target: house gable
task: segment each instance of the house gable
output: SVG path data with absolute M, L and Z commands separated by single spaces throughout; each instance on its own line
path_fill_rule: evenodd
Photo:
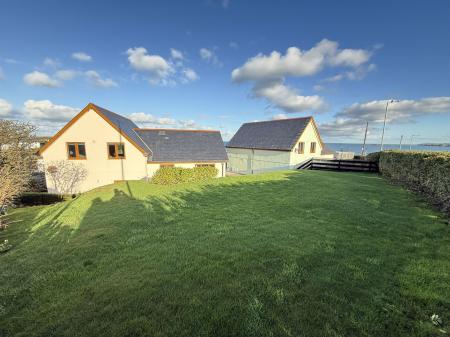
M 319 143 L 320 149 L 321 150 L 325 147 L 319 132 L 316 124 L 313 118 L 311 118 L 309 122 L 303 130 L 301 134 L 299 136 L 297 140 L 291 150 L 295 150 L 300 142 L 307 142 L 316 141 Z M 314 136 L 311 135 L 312 132 Z
M 113 128 L 118 132 L 134 146 L 141 152 L 145 155 L 148 155 L 152 151 L 143 143 L 138 145 L 138 140 L 134 139 L 122 129 L 117 125 L 108 117 L 106 112 L 113 114 L 113 113 L 99 107 L 92 103 L 90 103 L 83 109 L 74 117 L 59 131 L 42 147 L 39 149 L 38 154 L 41 155 L 45 151 L 60 137 L 73 125 L 84 115 L 91 110 L 95 112 L 105 121 Z M 133 124 L 134 128 L 136 126 Z

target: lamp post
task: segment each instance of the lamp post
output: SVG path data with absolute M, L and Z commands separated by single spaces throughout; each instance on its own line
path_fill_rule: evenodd
M 412 143 L 413 137 L 416 137 L 420 135 L 416 134 L 412 134 L 410 138 L 410 143 L 409 150 L 412 150 Z
M 391 99 L 387 101 L 385 110 L 384 121 L 382 133 L 381 143 L 380 147 L 380 151 L 383 151 L 384 140 L 384 136 L 385 130 L 387 116 L 389 103 L 390 104 L 395 102 L 399 102 L 399 100 L 395 100 Z

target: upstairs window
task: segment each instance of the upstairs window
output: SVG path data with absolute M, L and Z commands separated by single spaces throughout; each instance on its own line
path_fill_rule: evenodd
M 316 151 L 316 142 L 311 142 L 310 151 L 310 153 L 315 153 Z
M 304 142 L 300 142 L 298 145 L 298 154 L 304 154 Z
M 82 160 L 86 159 L 86 152 L 85 143 L 67 143 L 67 147 L 68 157 L 69 160 Z
M 124 144 L 122 143 L 108 143 L 108 158 L 111 159 L 125 159 L 125 153 Z

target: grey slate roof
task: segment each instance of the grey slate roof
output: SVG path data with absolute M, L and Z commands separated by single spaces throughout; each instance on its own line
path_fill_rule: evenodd
M 267 121 L 247 123 L 243 124 L 227 145 L 227 147 L 276 150 L 284 150 L 289 151 L 295 146 L 296 142 L 302 133 L 312 117 L 305 117 L 303 118 L 298 118 L 278 120 Z
M 227 155 L 221 135 L 219 131 L 185 130 L 161 129 L 136 129 L 136 131 L 146 144 L 149 146 L 153 153 L 152 158 L 149 158 L 149 162 L 203 162 L 228 161 Z
M 147 145 L 140 139 L 134 129 L 139 127 L 129 119 L 101 107 L 95 105 L 95 108 L 97 108 L 101 114 L 108 118 L 111 123 L 112 123 L 125 134 L 130 138 L 145 151 L 150 152 Z

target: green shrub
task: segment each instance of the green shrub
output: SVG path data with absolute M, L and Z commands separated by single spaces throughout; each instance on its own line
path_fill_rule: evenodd
M 371 153 L 367 154 L 366 159 L 366 160 L 371 161 L 378 163 L 379 163 L 380 153 L 382 152 L 373 152 L 375 153 Z
M 46 205 L 64 201 L 69 197 L 62 195 L 43 192 L 26 192 L 21 195 L 17 200 L 17 204 L 24 206 Z
M 159 169 L 152 178 L 152 182 L 156 184 L 166 185 L 182 183 L 189 182 L 201 181 L 212 178 L 216 177 L 219 171 L 214 167 L 208 167 L 203 167 L 188 168 L 170 167 L 164 167 Z
M 382 175 L 393 181 L 398 182 L 412 190 L 420 193 L 433 203 L 437 205 L 450 215 L 450 152 L 444 152 L 403 151 L 384 151 L 379 156 L 379 167 Z

